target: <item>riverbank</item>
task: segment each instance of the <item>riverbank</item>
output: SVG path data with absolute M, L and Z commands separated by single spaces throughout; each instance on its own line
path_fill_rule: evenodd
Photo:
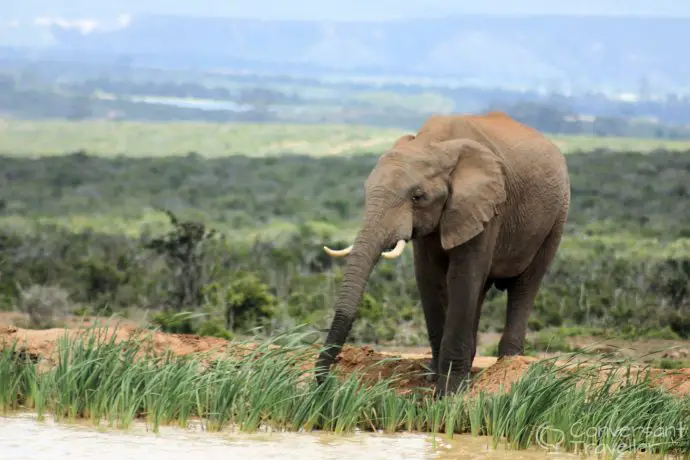
M 219 431 L 232 424 L 243 432 L 255 432 L 263 427 L 281 431 L 318 431 L 342 434 L 358 430 L 390 433 L 405 432 L 485 435 L 519 449 L 545 444 L 570 452 L 593 447 L 654 445 L 652 451 L 685 453 L 690 445 L 690 372 L 686 369 L 668 371 L 632 366 L 585 356 L 540 360 L 532 356 L 507 359 L 476 358 L 473 390 L 457 397 L 434 400 L 430 384 L 422 374 L 428 357 L 423 354 L 403 356 L 366 347 L 346 347 L 333 374 L 321 387 L 315 386 L 312 371 L 318 346 L 305 344 L 304 335 L 293 333 L 262 342 L 243 342 L 181 334 L 166 334 L 133 326 L 32 330 L 2 325 L 0 339 L 0 412 L 33 411 L 41 418 L 49 413 L 57 420 L 84 420 L 126 429 L 138 420 L 147 422 L 155 432 L 165 425 L 186 426 L 197 417 L 208 431 Z M 573 426 L 594 427 L 594 432 L 586 431 L 573 431 Z M 596 431 L 605 426 L 606 436 Z
M 241 359 L 261 348 L 261 344 L 247 341 L 230 341 L 215 337 L 205 337 L 189 334 L 173 334 L 142 328 L 131 324 L 102 326 L 97 322 L 88 326 L 39 330 L 24 329 L 11 325 L 0 325 L 0 347 L 15 347 L 18 352 L 31 358 L 44 371 L 55 366 L 60 357 L 58 352 L 59 346 L 64 340 L 73 341 L 86 339 L 114 345 L 136 343 L 142 353 L 153 353 L 159 356 L 169 352 L 178 357 L 191 356 L 207 363 L 228 356 Z M 401 395 L 415 391 L 430 392 L 433 386 L 426 377 L 428 364 L 431 357 L 430 352 L 399 352 L 376 350 L 370 345 L 359 346 L 345 345 L 338 359 L 335 373 L 342 379 L 355 373 L 363 384 L 374 385 L 382 381 L 394 378 L 392 385 Z M 476 356 L 472 371 L 475 377 L 470 395 L 510 390 L 510 386 L 524 376 L 533 364 L 544 361 L 534 357 L 520 356 L 502 360 L 489 356 Z M 682 396 L 690 394 L 690 368 L 669 370 L 652 368 L 641 364 L 629 366 L 633 374 L 649 374 L 651 385 L 661 387 L 675 395 Z M 318 352 L 318 345 L 311 345 L 312 356 L 307 350 L 299 367 L 305 372 L 309 371 Z M 580 360 L 591 361 L 592 357 L 575 356 Z M 557 361 L 558 365 L 566 365 L 566 357 Z M 278 349 L 279 345 L 268 345 L 272 349 Z M 614 367 L 613 361 L 605 369 Z M 299 351 L 304 352 L 306 347 Z

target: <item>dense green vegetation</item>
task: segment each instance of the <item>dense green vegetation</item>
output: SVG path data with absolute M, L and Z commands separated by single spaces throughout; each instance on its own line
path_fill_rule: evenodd
M 327 328 L 344 260 L 327 257 L 321 245 L 348 245 L 362 211 L 364 180 L 378 157 L 371 155 L 317 158 L 301 156 L 253 158 L 243 156 L 209 159 L 196 155 L 162 158 L 107 158 L 76 154 L 42 158 L 0 157 L 0 221 L 0 293 L 4 307 L 32 311 L 37 324 L 43 311 L 56 321 L 67 312 L 136 315 L 146 314 L 167 329 L 228 336 L 261 325 L 267 334 L 286 331 L 303 322 L 318 329 Z M 690 153 L 668 151 L 607 153 L 600 152 L 568 154 L 573 194 L 567 235 L 537 301 L 529 328 L 583 326 L 623 332 L 630 336 L 662 330 L 671 336 L 690 337 L 690 182 Z M 426 344 L 426 334 L 413 275 L 410 250 L 400 260 L 380 262 L 372 277 L 351 340 L 403 344 Z M 490 291 L 481 322 L 482 331 L 502 330 L 505 293 Z M 188 317 L 172 316 L 184 312 L 196 314 Z M 171 210 L 173 221 L 163 210 Z
M 561 450 L 608 454 L 641 452 L 686 454 L 690 439 L 690 398 L 677 398 L 662 389 L 652 387 L 644 374 L 636 378 L 628 375 L 624 366 L 597 385 L 596 374 L 606 366 L 588 363 L 572 372 L 564 372 L 550 360 L 532 366 L 507 393 L 482 394 L 465 399 L 460 395 L 438 401 L 424 393 L 398 395 L 390 378 L 382 380 L 372 386 L 363 385 L 355 372 L 340 383 L 332 373 L 321 387 L 315 385 L 312 371 L 301 371 L 299 365 L 313 358 L 314 349 L 303 344 L 310 339 L 309 335 L 289 334 L 264 343 L 245 357 L 229 353 L 204 364 L 201 356 L 152 355 L 146 348 L 146 335 L 118 343 L 96 328 L 81 338 L 64 337 L 59 343 L 55 367 L 42 369 L 19 351 L 17 343 L 0 351 L 0 413 L 23 408 L 36 410 L 42 419 L 49 412 L 59 420 L 87 419 L 94 423 L 126 428 L 138 417 L 145 419 L 156 432 L 163 423 L 187 426 L 191 418 L 200 418 L 206 429 L 214 431 L 234 425 L 243 431 L 252 432 L 263 426 L 293 431 L 318 429 L 339 433 L 364 430 L 439 432 L 451 437 L 455 432 L 491 436 L 496 446 L 505 442 L 515 448 L 558 446 Z M 613 392 L 616 383 L 622 381 L 625 385 Z

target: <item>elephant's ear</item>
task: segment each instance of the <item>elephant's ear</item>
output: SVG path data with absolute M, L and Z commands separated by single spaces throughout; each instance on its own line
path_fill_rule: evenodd
M 448 250 L 464 243 L 481 233 L 489 221 L 500 212 L 501 206 L 506 200 L 505 172 L 501 158 L 487 148 L 477 142 L 463 139 L 436 142 L 435 147 L 441 149 L 451 171 L 449 180 L 450 192 L 440 221 L 441 240 L 443 248 Z

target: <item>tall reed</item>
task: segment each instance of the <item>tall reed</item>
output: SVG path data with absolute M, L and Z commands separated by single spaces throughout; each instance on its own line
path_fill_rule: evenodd
M 331 374 L 322 386 L 315 385 L 311 368 L 315 349 L 301 344 L 303 335 L 287 334 L 262 343 L 244 358 L 230 352 L 214 358 L 209 355 L 176 356 L 171 353 L 154 354 L 147 349 L 144 337 L 117 342 L 102 329 L 93 328 L 81 337 L 64 336 L 58 341 L 54 366 L 43 368 L 23 354 L 17 341 L 0 352 L 0 411 L 7 413 L 21 409 L 53 414 L 56 419 L 86 419 L 126 429 L 139 417 L 156 429 L 165 423 L 186 426 L 191 418 L 200 418 L 206 430 L 217 431 L 232 425 L 247 433 L 266 427 L 279 430 L 322 430 L 344 433 L 360 430 L 391 432 L 414 431 L 452 434 L 490 435 L 496 444 L 504 442 L 517 449 L 538 446 L 577 452 L 616 454 L 622 449 L 680 453 L 690 457 L 690 397 L 680 398 L 652 385 L 642 377 L 622 379 L 613 367 L 606 378 L 597 380 L 607 366 L 597 362 L 568 370 L 549 359 L 534 364 L 510 390 L 496 394 L 459 395 L 438 401 L 423 393 L 398 394 L 393 379 L 384 379 L 372 385 L 364 385 L 355 372 L 342 380 Z

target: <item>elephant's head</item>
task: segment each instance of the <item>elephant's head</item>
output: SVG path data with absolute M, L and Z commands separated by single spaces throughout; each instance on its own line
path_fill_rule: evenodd
M 497 154 L 474 140 L 460 139 L 432 142 L 408 134 L 399 139 L 391 149 L 382 156 L 366 181 L 365 190 L 365 211 L 362 225 L 352 245 L 342 250 L 325 249 L 331 256 L 348 257 L 331 327 L 324 349 L 317 362 L 317 378 L 320 383 L 341 349 L 350 331 L 369 276 L 380 257 L 393 258 L 401 255 L 408 241 L 439 231 L 442 247 L 447 250 L 462 244 L 482 232 L 486 223 L 495 216 L 506 199 L 504 164 Z

